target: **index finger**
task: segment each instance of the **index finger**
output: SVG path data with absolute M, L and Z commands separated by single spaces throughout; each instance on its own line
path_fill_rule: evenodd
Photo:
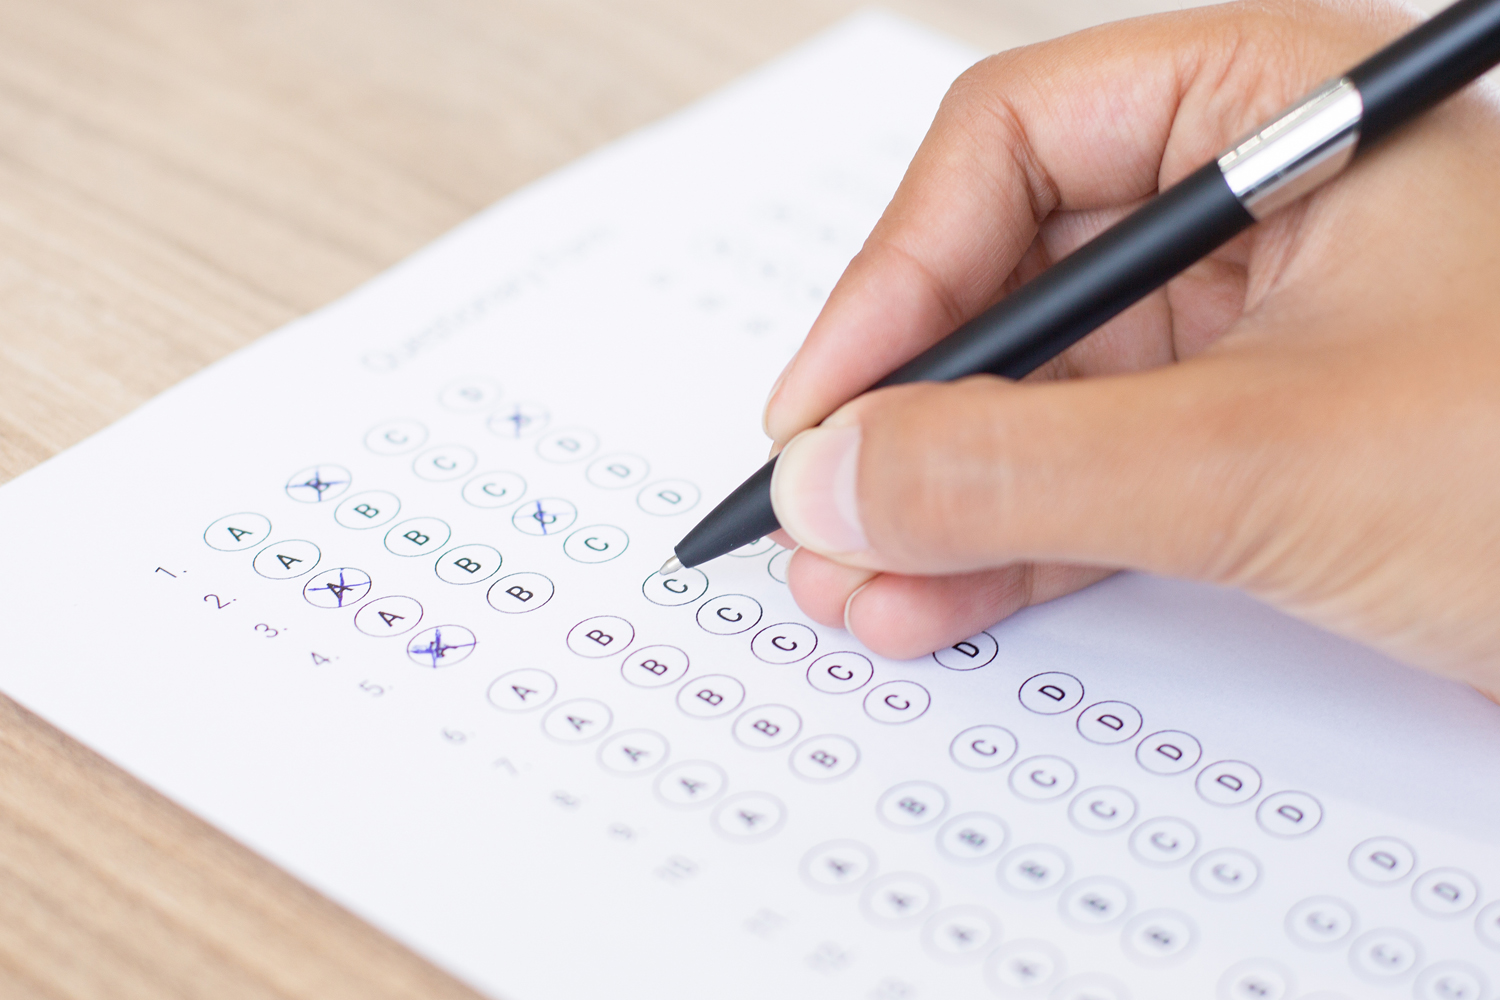
M 1043 219 L 1055 211 L 1101 211 L 1135 203 L 1201 166 L 1240 133 L 1373 45 L 1375 36 L 1359 37 L 1331 9 L 1304 6 L 1279 12 L 1261 5 L 1236 4 L 1126 21 L 990 57 L 963 74 L 950 90 L 890 205 L 835 287 L 804 343 L 773 390 L 765 414 L 766 433 L 781 445 L 997 300 L 1036 237 Z

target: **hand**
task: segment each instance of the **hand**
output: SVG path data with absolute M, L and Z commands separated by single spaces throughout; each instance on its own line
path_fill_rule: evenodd
M 793 595 L 815 621 L 846 627 L 878 653 L 909 658 L 952 643 L 1016 611 L 1128 567 L 1241 588 L 1294 614 L 1410 662 L 1500 693 L 1500 104 L 1489 81 L 1468 89 L 1362 159 L 1338 181 L 1260 224 L 1021 383 L 980 376 L 956 383 L 907 385 L 849 399 L 1156 192 L 1212 158 L 1249 128 L 1410 27 L 1415 18 L 1400 8 L 1292 3 L 1220 6 L 1114 24 L 983 60 L 955 82 L 886 213 L 846 271 L 767 404 L 766 430 L 784 451 L 772 491 L 777 514 L 800 548 L 788 568 Z

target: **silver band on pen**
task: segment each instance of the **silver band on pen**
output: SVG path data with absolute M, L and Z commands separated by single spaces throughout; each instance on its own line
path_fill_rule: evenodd
M 1358 142 L 1364 103 L 1358 88 L 1345 77 L 1330 81 L 1272 118 L 1220 155 L 1217 162 L 1228 186 L 1251 216 L 1259 221 L 1340 173 L 1352 159 Z

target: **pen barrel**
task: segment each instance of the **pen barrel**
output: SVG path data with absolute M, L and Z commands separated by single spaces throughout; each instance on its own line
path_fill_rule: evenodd
M 1012 379 L 1022 378 L 1252 225 L 1254 221 L 1228 185 L 1216 162 L 1210 162 L 1047 270 L 879 382 L 874 388 L 919 381 L 950 381 L 982 371 Z
M 1358 88 L 1364 104 L 1357 152 L 1362 152 L 1401 125 L 1437 104 L 1500 62 L 1500 0 L 1460 0 L 1349 71 L 1345 76 Z
M 1022 379 L 1268 214 L 1339 173 L 1351 159 L 1500 62 L 1500 0 L 1461 0 L 1283 112 L 1211 161 L 877 383 L 872 389 L 919 381 L 950 381 L 980 373 Z M 675 549 L 679 562 L 690 567 L 727 552 L 778 527 L 769 491 L 776 462 L 772 459 L 702 521 Z
M 776 463 L 772 458 L 718 505 L 691 530 L 674 549 L 674 554 L 684 567 L 692 567 L 732 551 L 778 529 L 779 523 L 772 506 L 770 486 Z

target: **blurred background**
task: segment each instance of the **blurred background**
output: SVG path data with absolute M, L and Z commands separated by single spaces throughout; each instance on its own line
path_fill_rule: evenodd
M 336 297 L 507 193 L 621 134 L 669 113 L 805 39 L 860 6 L 855 0 L 0 0 L 0 431 L 0 482 L 11 478 L 248 340 Z M 1041 39 L 1099 22 L 1173 6 L 1165 0 L 896 0 L 886 6 L 988 51 Z

